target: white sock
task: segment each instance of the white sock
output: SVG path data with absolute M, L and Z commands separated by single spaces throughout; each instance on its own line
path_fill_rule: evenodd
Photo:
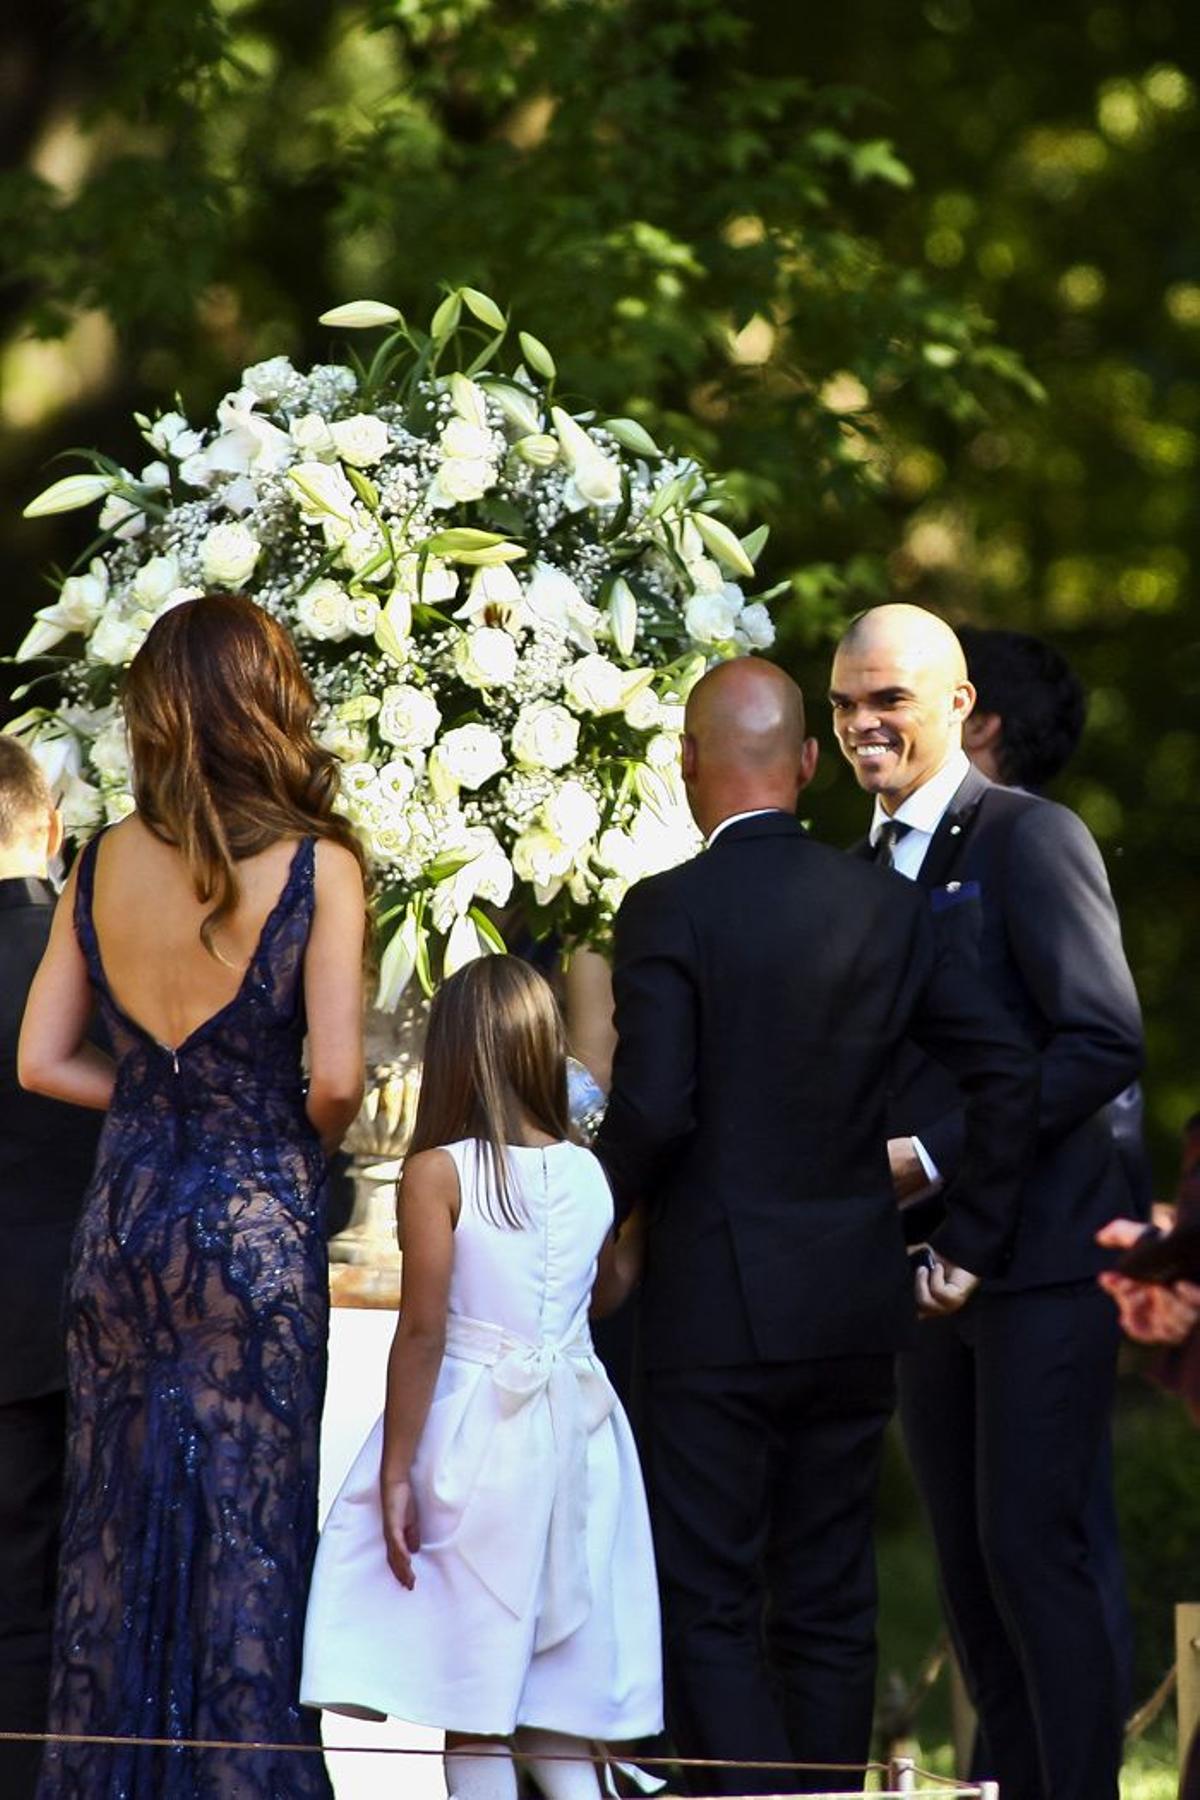
M 517 1782 L 515 1769 L 508 1745 L 500 1742 L 477 1741 L 464 1744 L 444 1753 L 444 1768 L 449 1800 L 517 1800 Z
M 520 1727 L 514 1736 L 513 1746 L 522 1755 L 522 1767 L 530 1772 L 545 1800 L 599 1800 L 600 1788 L 595 1765 L 590 1761 L 564 1761 L 555 1759 L 572 1756 L 591 1759 L 592 1745 L 588 1740 L 538 1728 Z

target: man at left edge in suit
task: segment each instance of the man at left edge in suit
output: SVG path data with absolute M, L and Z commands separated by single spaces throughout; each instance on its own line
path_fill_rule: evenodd
M 26 995 L 47 943 L 56 898 L 46 874 L 62 838 L 61 822 L 38 764 L 14 738 L 0 734 L 0 1730 L 40 1732 L 45 1726 L 65 1434 L 65 1378 L 61 1297 L 79 1204 L 91 1175 L 101 1120 L 96 1115 L 27 1093 L 17 1084 L 16 1051 Z M 41 1753 L 39 1744 L 0 1744 L 0 1792 L 6 1800 L 24 1800 L 34 1792 Z

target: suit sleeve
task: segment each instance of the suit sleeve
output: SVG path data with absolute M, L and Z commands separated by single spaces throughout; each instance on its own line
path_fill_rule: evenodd
M 693 928 L 682 905 L 656 881 L 631 888 L 617 916 L 614 935 L 614 1015 L 617 1037 L 611 1092 L 605 1116 L 593 1148 L 604 1165 L 614 1191 L 618 1221 L 626 1217 L 638 1201 L 652 1201 L 658 1173 L 695 1128 L 695 1105 L 698 1007 Z
M 1037 1132 L 1038 1078 L 1035 1051 L 1015 1019 L 988 990 L 973 961 L 951 936 L 935 932 L 932 919 L 923 911 L 918 922 L 931 968 L 909 1031 L 919 1047 L 953 1073 L 963 1095 L 961 1165 L 942 1196 L 947 1218 L 930 1240 L 940 1255 L 980 1276 L 1001 1272 L 1018 1222 L 1021 1190 L 1033 1158 Z
M 1039 1042 L 1040 1081 L 1039 1140 L 1050 1146 L 1101 1109 L 1138 1077 L 1144 1058 L 1139 1004 L 1124 952 L 1115 907 L 1099 850 L 1083 823 L 1065 807 L 1042 805 L 1030 808 L 1013 830 L 1003 877 L 1004 920 L 1010 952 L 1042 1026 Z M 952 1114 L 921 1130 L 922 1141 L 943 1175 L 954 1174 L 962 1144 L 961 1120 Z

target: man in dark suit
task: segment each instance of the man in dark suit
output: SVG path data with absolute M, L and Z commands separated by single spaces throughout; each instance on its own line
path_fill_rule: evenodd
M 860 785 L 876 799 L 867 855 L 891 863 L 937 913 L 939 933 L 974 955 L 983 978 L 1038 1049 L 1041 1092 L 1037 1157 L 1022 1192 L 1020 1224 L 1009 1256 L 959 1318 L 931 1323 L 900 1361 L 901 1413 L 916 1475 L 931 1519 L 951 1631 L 1004 1800 L 1116 1800 L 1122 1736 L 1116 1663 L 1083 1519 L 1113 1401 L 1117 1333 L 1094 1279 L 1104 1259 L 1093 1238 L 1127 1191 L 1103 1108 L 1137 1076 L 1143 1061 L 1139 1010 L 1103 865 L 1089 832 L 1071 812 L 1042 798 L 994 785 L 969 765 L 960 745 L 974 697 L 959 642 L 943 621 L 915 607 L 887 605 L 854 623 L 836 652 L 831 687 L 835 732 Z M 897 1061 L 891 1078 L 889 1150 L 897 1194 L 921 1234 L 962 1178 L 963 1110 L 945 1071 L 915 1049 Z
M 747 1768 L 754 1760 L 861 1764 L 869 1750 L 875 1665 L 872 1524 L 881 1440 L 893 1403 L 893 1354 L 915 1328 L 914 1285 L 890 1188 L 885 1139 L 888 1071 L 906 1034 L 958 1067 L 967 1117 L 964 1173 L 915 1282 L 923 1310 L 950 1313 L 1005 1259 L 1020 1181 L 1031 1151 L 1036 1085 L 1025 1039 L 950 949 L 939 950 L 927 908 L 908 885 L 809 840 L 794 813 L 817 760 L 798 689 L 782 671 L 755 658 L 718 666 L 691 693 L 682 765 L 693 815 L 709 840 L 705 855 L 632 888 L 616 920 L 614 978 L 618 1040 L 611 1100 L 596 1145 L 615 1186 L 619 1216 L 641 1201 L 648 1219 L 640 1320 L 644 1381 L 642 1430 L 664 1612 L 669 1726 L 679 1754 L 726 1759 L 739 1766 L 700 1775 L 698 1792 L 819 1792 L 832 1777 Z
M 100 1122 L 97 1116 L 26 1093 L 16 1077 L 17 1044 L 25 999 L 49 935 L 55 896 L 46 879 L 49 860 L 57 852 L 62 829 L 39 767 L 15 739 L 0 735 L 0 1730 L 38 1732 L 44 1730 L 64 1448 L 64 1361 L 61 1304 L 68 1251 L 83 1191 L 90 1177 Z M 7 1800 L 33 1795 L 41 1746 L 0 1744 L 0 1793 Z
M 995 783 L 1039 794 L 1062 773 L 1078 748 L 1086 721 L 1087 699 L 1083 683 L 1059 650 L 1039 637 L 1007 629 L 966 625 L 956 628 L 977 699 L 964 727 L 963 747 L 972 764 Z M 1133 1706 L 1134 1639 L 1113 1487 L 1112 1429 L 1106 1429 L 1085 1515 L 1089 1554 L 1096 1570 L 1117 1663 L 1121 1712 L 1127 1717 Z M 1128 1205 L 1130 1217 L 1149 1220 L 1153 1202 L 1153 1173 L 1143 1133 L 1144 1104 L 1141 1083 L 1133 1083 L 1114 1098 L 1105 1111 L 1129 1190 Z M 990 1761 L 985 1749 L 972 1766 L 983 1771 Z

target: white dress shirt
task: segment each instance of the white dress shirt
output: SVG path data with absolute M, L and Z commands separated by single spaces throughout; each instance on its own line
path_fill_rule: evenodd
M 721 833 L 734 824 L 748 819 L 762 816 L 783 810 L 778 808 L 760 808 L 731 815 L 719 822 L 713 829 L 707 837 L 705 847 L 710 849 Z
M 877 795 L 870 831 L 870 843 L 875 846 L 882 828 L 891 818 L 909 828 L 895 845 L 893 866 L 897 872 L 911 879 L 916 879 L 938 825 L 971 766 L 965 753 L 960 749 L 953 753 L 942 767 L 900 805 L 894 813 L 888 814 Z
M 877 794 L 869 841 L 874 846 L 884 825 L 891 819 L 910 827 L 895 845 L 893 867 L 897 873 L 915 880 L 921 868 L 933 837 L 949 805 L 971 766 L 965 753 L 960 749 L 953 753 L 938 771 L 889 815 Z M 928 1187 L 912 1197 L 913 1202 L 939 1190 L 942 1185 L 941 1173 L 920 1140 L 914 1136 L 911 1143 L 928 1179 Z

